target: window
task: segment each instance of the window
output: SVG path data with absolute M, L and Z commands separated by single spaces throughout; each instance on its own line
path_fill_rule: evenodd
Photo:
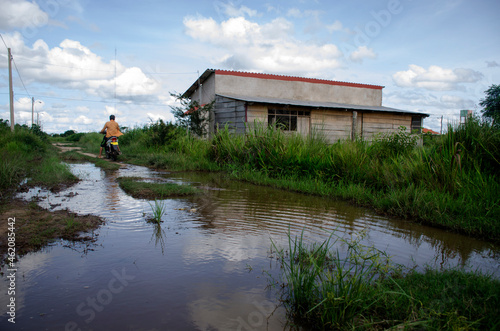
M 411 125 L 411 133 L 418 133 L 420 134 L 422 130 L 422 117 L 418 116 L 412 116 Z
M 298 122 L 301 123 L 301 119 L 310 117 L 310 111 L 287 110 L 281 109 L 268 109 L 268 125 L 276 125 L 276 127 L 285 131 L 297 131 L 298 126 Z

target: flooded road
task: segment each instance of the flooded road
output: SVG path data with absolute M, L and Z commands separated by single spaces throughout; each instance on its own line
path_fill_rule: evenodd
M 268 287 L 270 276 L 278 277 L 279 267 L 270 256 L 271 240 L 284 248 L 289 230 L 293 235 L 303 232 L 307 241 L 325 240 L 332 231 L 343 237 L 365 233 L 362 242 L 388 252 L 394 262 L 409 266 L 445 268 L 464 266 L 489 272 L 500 278 L 500 247 L 478 240 L 411 223 L 378 216 L 369 210 L 330 200 L 227 180 L 221 174 L 191 173 L 160 173 L 141 167 L 128 165 L 116 171 L 105 172 L 89 163 L 71 165 L 72 171 L 83 180 L 76 185 L 56 194 L 36 189 L 22 194 L 25 199 L 40 197 L 39 205 L 52 210 L 67 209 L 82 214 L 94 214 L 105 218 L 106 224 L 96 231 L 98 240 L 93 243 L 71 243 L 60 241 L 38 252 L 24 256 L 17 262 L 16 325 L 7 323 L 7 314 L 0 317 L 1 330 L 280 330 L 287 329 L 284 309 L 278 306 L 276 291 Z M 149 201 L 130 197 L 120 189 L 115 179 L 120 176 L 163 177 L 170 181 L 201 187 L 203 193 L 194 197 L 163 200 L 167 210 L 160 228 L 145 221 L 153 212 Z M 0 303 L 4 308 L 9 298 L 6 294 L 7 280 L 3 275 L 1 286 Z

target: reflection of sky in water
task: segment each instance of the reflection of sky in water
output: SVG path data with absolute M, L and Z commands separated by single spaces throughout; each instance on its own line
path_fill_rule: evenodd
M 408 222 L 389 219 L 375 215 L 368 210 L 329 200 L 231 181 L 218 174 L 182 173 L 171 174 L 155 172 L 143 167 L 129 166 L 107 173 L 89 164 L 74 164 L 71 169 L 83 179 L 76 185 L 58 194 L 36 190 L 25 193 L 24 197 L 38 196 L 42 207 L 53 209 L 68 209 L 83 214 L 95 214 L 106 218 L 106 224 L 97 231 L 98 239 L 94 244 L 71 244 L 61 242 L 40 252 L 23 257 L 17 265 L 23 276 L 19 283 L 19 328 L 45 327 L 62 329 L 69 322 L 75 322 L 82 330 L 111 328 L 124 330 L 173 329 L 211 329 L 228 330 L 264 327 L 276 301 L 272 291 L 266 289 L 269 280 L 263 270 L 277 277 L 279 270 L 275 261 L 270 259 L 271 238 L 279 247 L 286 247 L 288 230 L 295 236 L 303 232 L 306 241 L 325 240 L 333 230 L 339 236 L 347 238 L 366 232 L 363 242 L 385 251 L 392 256 L 394 262 L 409 265 L 448 267 L 465 264 L 499 274 L 498 248 L 477 240 Z M 150 201 L 130 198 L 120 189 L 115 180 L 119 176 L 164 177 L 171 181 L 199 186 L 204 193 L 193 197 L 164 200 L 167 210 L 160 228 L 145 221 L 151 210 Z M 79 307 L 88 308 L 86 301 L 105 292 L 116 273 L 124 272 L 134 278 L 108 301 L 88 324 Z M 281 329 L 284 313 L 281 307 L 269 318 L 270 329 Z

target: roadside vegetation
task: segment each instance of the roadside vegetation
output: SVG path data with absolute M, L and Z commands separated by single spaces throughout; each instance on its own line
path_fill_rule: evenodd
M 15 199 L 16 193 L 25 188 L 37 186 L 57 191 L 76 183 L 79 179 L 72 174 L 67 164 L 61 163 L 57 149 L 49 143 L 49 136 L 36 125 L 31 128 L 16 125 L 14 132 L 11 132 L 9 122 L 0 119 L 0 214 L 3 221 L 0 225 L 0 257 L 7 251 L 7 218 L 15 218 L 16 252 L 20 255 L 36 250 L 58 238 L 73 240 L 88 240 L 92 238 L 88 236 L 80 237 L 81 233 L 97 228 L 102 222 L 98 217 L 90 216 L 81 216 L 65 211 L 50 212 L 39 207 L 35 203 L 22 201 Z
M 96 238 L 91 230 L 98 228 L 104 222 L 99 217 L 92 215 L 79 215 L 63 210 L 50 212 L 40 207 L 34 201 L 26 202 L 19 200 L 12 200 L 6 205 L 2 206 L 0 213 L 0 217 L 4 221 L 0 228 L 0 264 L 3 262 L 1 258 L 4 253 L 7 252 L 7 224 L 6 220 L 9 218 L 15 218 L 15 224 L 16 252 L 17 256 L 22 256 L 27 253 L 35 251 L 49 244 L 57 239 L 63 239 L 74 242 L 93 242 Z
M 117 180 L 121 188 L 128 194 L 135 198 L 152 199 L 191 195 L 201 192 L 194 187 L 188 185 L 184 185 L 168 182 L 162 182 L 157 179 L 148 179 L 140 177 L 119 177 Z
M 280 248 L 273 244 L 273 254 L 281 266 L 282 274 L 280 280 L 272 279 L 273 285 L 281 289 L 283 303 L 287 309 L 292 325 L 304 326 L 316 330 L 373 330 L 388 329 L 421 330 L 495 330 L 500 326 L 500 281 L 486 275 L 456 270 L 446 270 L 442 271 L 430 270 L 420 273 L 393 264 L 384 252 L 360 244 L 360 237 L 348 239 L 332 236 L 322 243 L 306 243 L 303 237 L 292 237 L 288 234 L 288 247 Z M 335 245 L 346 249 L 332 249 Z
M 73 184 L 79 180 L 74 176 L 66 165 L 61 163 L 55 148 L 50 145 L 48 135 L 40 130 L 36 126 L 31 129 L 25 126 L 20 126 L 16 125 L 14 133 L 10 131 L 10 127 L 7 121 L 0 120 L 0 194 L 2 201 L 6 198 L 10 197 L 18 189 L 21 182 L 26 181 L 26 185 L 32 185 L 43 186 L 55 190 L 64 185 Z

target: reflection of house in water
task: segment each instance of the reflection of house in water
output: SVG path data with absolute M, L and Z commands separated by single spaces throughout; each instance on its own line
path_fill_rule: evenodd
M 382 106 L 382 86 L 306 78 L 254 73 L 207 69 L 182 96 L 205 105 L 215 100 L 214 110 L 210 117 L 210 133 L 227 125 L 233 132 L 242 133 L 251 128 L 254 123 L 277 124 L 284 130 L 308 135 L 312 132 L 321 134 L 330 142 L 341 140 L 360 138 L 369 140 L 378 133 L 392 133 L 398 131 L 401 125 L 411 132 L 421 132 L 423 119 L 429 115 L 421 113 L 386 107 Z
M 209 233 L 234 233 L 234 238 L 248 238 L 263 232 L 272 236 L 281 236 L 290 229 L 293 234 L 299 234 L 304 228 L 308 237 L 317 239 L 326 237 L 333 232 L 340 236 L 356 235 L 364 229 L 368 230 L 367 242 L 382 250 L 388 249 L 388 255 L 408 256 L 408 263 L 411 263 L 410 255 L 414 254 L 416 260 L 425 259 L 427 263 L 438 266 L 465 265 L 473 259 L 477 251 L 487 255 L 495 251 L 488 243 L 458 234 L 408 221 L 376 215 L 373 211 L 336 200 L 291 192 L 224 179 L 223 174 L 211 174 L 193 173 L 184 175 L 188 182 L 203 183 L 206 193 L 192 198 L 200 227 Z M 268 241 L 262 245 L 268 249 Z

